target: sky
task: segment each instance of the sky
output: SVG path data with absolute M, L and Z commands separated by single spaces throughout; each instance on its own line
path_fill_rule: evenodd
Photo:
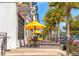
M 47 11 L 48 9 L 48 3 L 47 2 L 39 2 L 37 4 L 38 6 L 39 19 L 41 24 L 42 23 L 43 24 L 44 22 L 42 21 L 43 20 L 43 18 Z M 73 9 L 71 10 L 71 13 L 73 17 L 76 16 L 79 14 L 79 10 L 78 9 Z M 63 23 L 60 24 L 60 28 L 61 28 L 67 24 Z M 62 29 L 61 30 L 62 30 Z
M 79 9 L 72 9 L 71 12 L 72 16 L 77 16 L 79 13 Z
M 37 3 L 38 7 L 38 10 L 40 23 L 44 24 L 43 23 L 45 22 L 42 21 L 44 16 L 48 9 L 48 3 L 46 2 L 39 2 Z

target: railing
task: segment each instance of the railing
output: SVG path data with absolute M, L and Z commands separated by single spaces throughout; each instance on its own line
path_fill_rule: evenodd
M 0 46 L 1 50 L 1 56 L 4 56 L 5 54 L 6 49 L 7 51 L 7 33 L 3 33 L 5 32 L 1 33 L 3 32 L 0 33 L 0 37 L 1 45 L 0 43 L 1 47 Z

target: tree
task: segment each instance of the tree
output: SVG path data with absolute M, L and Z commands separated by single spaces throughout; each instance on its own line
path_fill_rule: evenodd
M 77 2 L 73 2 L 75 3 L 71 2 L 70 3 L 68 2 L 64 2 L 60 3 L 62 2 L 58 2 L 54 3 L 53 2 L 49 3 L 50 8 L 51 7 L 60 8 L 65 10 L 65 13 L 67 13 L 67 18 L 65 19 L 69 20 L 71 17 L 71 16 L 70 12 L 72 8 L 79 8 L 79 3 Z M 70 37 L 69 32 L 69 21 L 67 21 L 67 36 Z
M 71 16 L 70 12 L 72 8 L 79 8 L 79 3 L 77 2 L 61 2 L 63 3 L 59 2 L 54 2 L 56 3 L 53 2 L 49 3 L 50 8 L 51 7 L 60 8 L 65 10 L 65 13 L 67 13 L 67 15 L 66 19 L 69 20 L 70 20 Z M 66 33 L 67 31 L 67 39 L 68 41 L 70 36 L 69 25 L 69 21 L 67 21 L 66 24 L 67 28 Z M 69 51 L 67 51 L 68 53 L 69 56 Z
M 51 33 L 51 29 L 52 31 L 53 29 L 55 34 L 56 26 L 56 20 L 53 18 L 52 13 L 55 11 L 52 11 L 51 9 L 49 10 L 48 11 L 44 17 L 44 21 L 47 27 L 48 31 L 48 36 L 50 40 Z M 53 20 L 53 21 L 50 20 L 54 19 Z
M 79 30 L 78 32 L 79 28 L 79 20 L 74 20 L 76 21 L 73 20 L 70 24 L 70 28 L 69 26 L 71 36 L 75 35 L 79 35 Z M 66 30 L 66 27 L 63 28 Z
M 61 21 L 64 21 L 64 16 L 66 16 L 66 13 L 64 13 L 64 10 L 59 8 L 53 8 L 55 9 L 50 8 L 46 14 L 44 18 L 44 19 L 50 26 L 50 27 L 54 26 L 54 30 L 56 30 L 57 28 L 57 37 L 58 37 L 57 41 L 61 39 L 59 38 L 60 36 L 60 32 L 59 25 Z M 54 31 L 54 32 L 55 32 L 56 31 Z

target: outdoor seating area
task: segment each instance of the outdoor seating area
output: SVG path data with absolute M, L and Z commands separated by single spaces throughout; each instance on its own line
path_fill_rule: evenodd
M 34 35 L 30 37 L 32 38 L 29 40 L 30 44 L 30 47 L 39 47 L 43 39 L 42 31 L 41 33 L 39 30 L 45 28 L 46 26 L 42 24 L 41 25 L 38 21 L 34 20 L 32 22 L 24 26 L 26 27 L 23 27 L 27 30 L 33 30 L 32 34 Z

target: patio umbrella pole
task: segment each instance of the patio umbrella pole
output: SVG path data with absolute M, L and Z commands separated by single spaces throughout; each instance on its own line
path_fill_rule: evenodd
M 37 38 L 35 38 L 36 41 L 34 41 L 34 47 L 37 47 L 37 42 Z M 34 32 L 36 30 L 36 26 L 34 26 Z

